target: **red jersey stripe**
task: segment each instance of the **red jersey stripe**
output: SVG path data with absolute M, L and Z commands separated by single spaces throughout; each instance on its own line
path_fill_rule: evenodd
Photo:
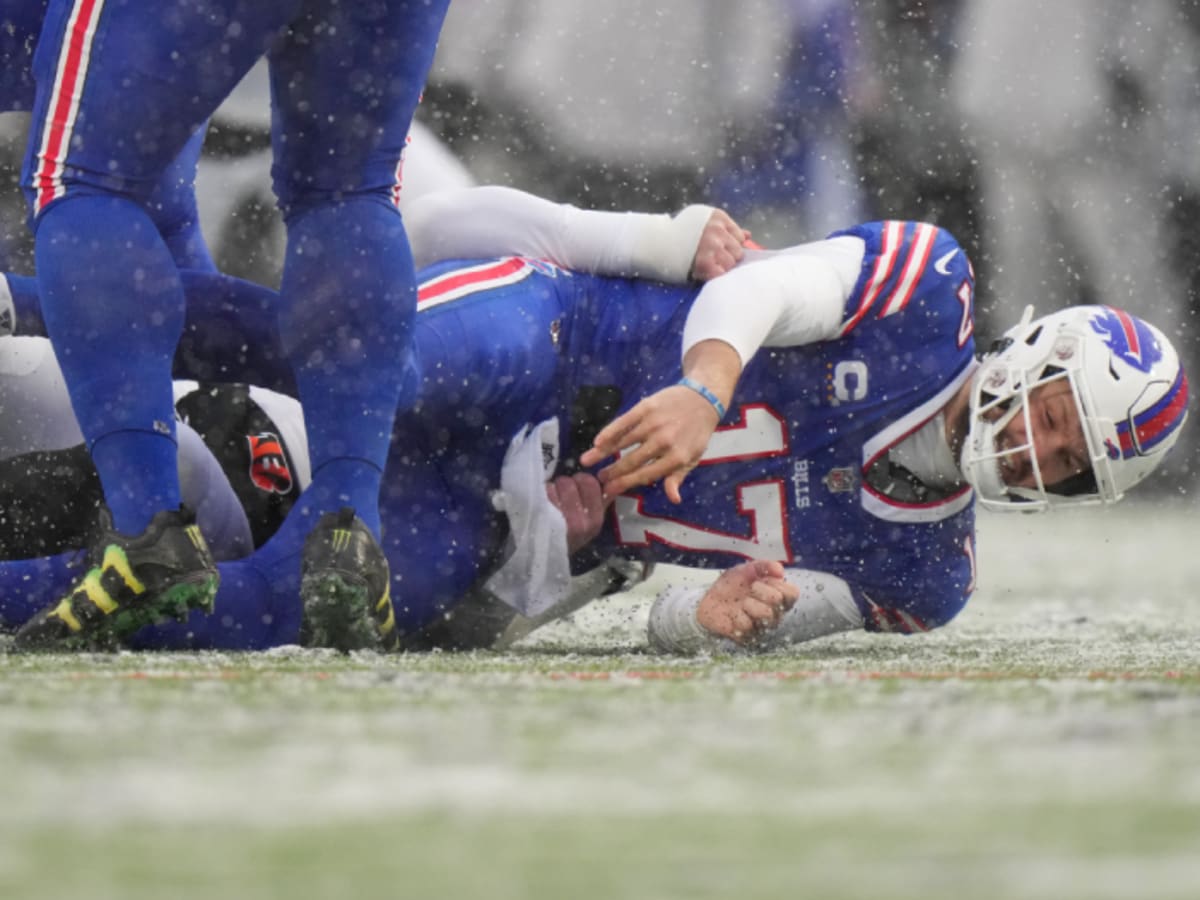
M 444 303 L 475 292 L 514 283 L 528 276 L 532 269 L 527 261 L 518 257 L 510 257 L 505 259 L 451 271 L 420 284 L 418 292 L 418 308 Z
M 922 223 L 917 226 L 911 246 L 908 258 L 899 281 L 879 314 L 880 319 L 902 310 L 910 300 L 929 260 L 937 231 L 935 226 Z
M 865 317 L 874 303 L 894 268 L 903 241 L 904 223 L 899 221 L 887 221 L 884 226 L 881 249 L 867 286 L 864 291 L 859 306 L 854 315 L 841 327 L 840 336 L 846 335 Z

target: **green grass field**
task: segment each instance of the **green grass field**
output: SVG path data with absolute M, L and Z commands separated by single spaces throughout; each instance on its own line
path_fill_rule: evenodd
M 967 612 L 941 633 L 912 638 L 852 634 L 766 657 L 671 659 L 643 652 L 646 594 L 625 597 L 540 633 L 510 654 L 351 657 L 287 648 L 264 655 L 0 656 L 0 899 L 78 898 L 579 898 L 1194 898 L 1200 894 L 1200 545 L 1190 508 L 1135 506 L 1109 512 L 1024 518 L 980 515 L 981 587 Z

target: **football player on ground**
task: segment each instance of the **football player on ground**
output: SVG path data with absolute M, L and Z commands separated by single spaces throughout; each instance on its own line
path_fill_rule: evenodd
M 416 358 L 417 403 L 399 417 L 383 499 L 393 601 L 377 618 L 390 644 L 483 646 L 573 608 L 572 577 L 614 559 L 729 569 L 710 588 L 668 589 L 652 607 L 651 640 L 664 649 L 695 650 L 729 641 L 774 647 L 852 628 L 913 633 L 940 626 L 959 612 L 975 587 L 974 504 L 1033 511 L 1066 504 L 1115 501 L 1153 469 L 1178 437 L 1187 409 L 1187 382 L 1170 343 L 1154 327 L 1114 309 L 1084 306 L 1016 324 L 980 363 L 973 352 L 973 274 L 954 238 L 930 224 L 889 221 L 858 226 L 820 241 L 774 252 L 749 250 L 734 270 L 702 286 L 590 275 L 524 256 L 435 264 L 423 272 Z M 132 646 L 192 647 L 261 646 L 296 640 L 301 624 L 295 582 L 285 575 L 296 546 L 274 539 L 252 559 L 222 565 L 223 579 L 236 586 L 213 615 L 147 629 L 132 639 Z M 475 256 L 480 232 L 500 216 L 463 216 L 449 220 L 478 227 L 446 230 L 428 245 L 450 255 Z
M 264 303 L 238 304 L 223 282 L 198 272 L 182 271 L 189 298 L 188 320 L 176 365 L 178 371 L 205 379 L 202 390 L 195 382 L 176 381 L 183 497 L 212 536 L 214 554 L 222 560 L 241 555 L 276 531 L 310 476 L 300 407 L 292 398 L 262 387 L 223 383 L 235 372 L 293 394 L 294 385 L 283 359 L 270 315 L 270 292 L 258 287 Z M 23 334 L 0 340 L 0 400 L 7 412 L 0 434 L 0 484 L 6 515 L 0 525 L 0 557 L 11 560 L 0 572 L 0 622 L 15 626 L 47 602 L 82 558 L 76 548 L 86 545 L 100 500 L 94 468 L 88 462 L 53 353 L 45 339 L 32 336 L 45 333 L 35 280 L 11 274 L 0 279 L 0 305 Z M 504 190 L 463 196 L 489 198 L 500 203 L 471 202 L 468 211 L 495 220 L 506 234 L 527 233 L 519 246 L 568 261 L 576 267 L 684 281 L 690 276 L 707 279 L 729 268 L 740 257 L 743 234 L 724 213 L 698 206 L 677 217 L 584 212 Z M 436 210 L 427 204 L 416 220 L 418 260 L 437 251 Z M 464 229 L 457 241 L 497 242 L 486 231 Z M 241 635 L 259 647 L 263 634 Z

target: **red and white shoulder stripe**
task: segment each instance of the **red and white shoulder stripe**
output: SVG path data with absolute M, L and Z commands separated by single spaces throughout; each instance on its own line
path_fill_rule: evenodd
M 509 257 L 466 266 L 442 273 L 422 282 L 418 290 L 418 309 L 425 309 L 461 298 L 471 294 L 519 282 L 530 275 L 535 270 L 530 261 L 519 257 Z
M 938 231 L 935 225 L 892 220 L 884 223 L 881 239 L 881 247 L 854 313 L 843 323 L 839 336 L 845 336 L 875 309 L 880 319 L 902 311 L 912 298 L 929 261 Z

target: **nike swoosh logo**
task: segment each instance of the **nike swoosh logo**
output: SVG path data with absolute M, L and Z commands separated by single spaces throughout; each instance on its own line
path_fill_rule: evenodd
M 934 267 L 935 271 L 940 274 L 946 276 L 951 274 L 948 269 L 948 265 L 955 255 L 959 252 L 959 247 L 942 256 L 935 262 Z

